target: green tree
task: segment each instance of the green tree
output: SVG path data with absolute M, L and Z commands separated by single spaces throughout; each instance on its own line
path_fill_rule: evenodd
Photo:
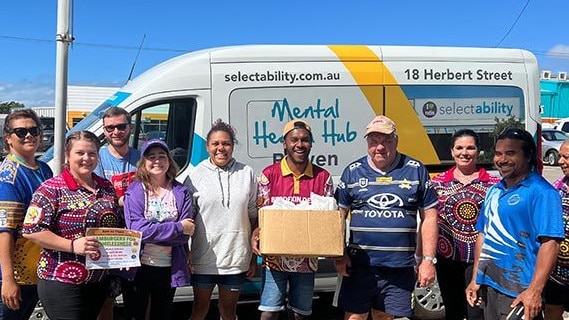
M 512 127 L 523 129 L 525 129 L 524 123 L 518 118 L 511 116 L 510 118 L 504 119 L 495 118 L 496 123 L 493 131 L 491 135 L 494 139 L 495 140 L 496 138 L 504 129 Z
M 12 101 L 8 101 L 10 102 L 0 102 L 0 114 L 6 114 L 11 112 L 11 110 L 19 108 L 23 108 L 26 106 L 23 104 L 18 102 Z
M 493 131 L 488 136 L 495 142 L 498 135 L 502 132 L 507 128 L 514 127 L 522 129 L 525 129 L 524 123 L 518 118 L 512 116 L 509 118 L 503 119 L 495 118 L 495 123 Z M 480 155 L 478 159 L 478 163 L 492 163 L 493 161 L 494 149 L 493 151 L 493 147 L 490 151 Z

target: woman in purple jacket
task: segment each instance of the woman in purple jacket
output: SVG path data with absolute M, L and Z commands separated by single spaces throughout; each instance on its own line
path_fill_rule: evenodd
M 124 307 L 126 319 L 146 319 L 147 304 L 150 297 L 150 319 L 170 319 L 175 288 L 190 285 L 190 277 L 188 263 L 189 254 L 188 241 L 195 227 L 191 214 L 191 194 L 185 186 L 175 180 L 178 168 L 170 154 L 166 143 L 158 139 L 153 139 L 146 142 L 141 149 L 142 158 L 138 162 L 135 180 L 127 189 L 124 202 L 124 211 L 127 228 L 142 232 L 141 267 L 136 270 L 134 281 L 129 283 L 123 290 Z

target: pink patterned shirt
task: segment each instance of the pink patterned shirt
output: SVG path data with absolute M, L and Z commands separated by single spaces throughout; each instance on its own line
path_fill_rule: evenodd
M 465 185 L 455 179 L 453 175 L 456 168 L 455 166 L 447 171 L 436 176 L 432 180 L 432 184 L 438 196 L 438 203 L 437 207 L 438 215 L 439 235 L 437 245 L 437 254 L 448 259 L 470 263 L 474 262 L 474 247 L 478 233 L 474 228 L 480 212 L 480 208 L 484 200 L 487 190 L 493 185 L 500 182 L 500 178 L 491 175 L 482 167 L 478 172 L 478 178 Z
M 66 169 L 61 174 L 46 181 L 36 190 L 29 205 L 24 222 L 23 233 L 30 234 L 47 230 L 67 239 L 77 239 L 85 235 L 86 228 L 93 227 L 119 227 L 119 217 L 117 213 L 117 198 L 112 185 L 109 181 L 92 174 L 96 184 L 96 192 L 94 193 L 77 184 L 70 172 Z M 78 284 L 102 281 L 107 274 L 108 270 L 89 270 L 85 268 L 85 256 L 65 252 L 42 248 L 37 270 L 39 279 L 60 281 L 65 283 Z

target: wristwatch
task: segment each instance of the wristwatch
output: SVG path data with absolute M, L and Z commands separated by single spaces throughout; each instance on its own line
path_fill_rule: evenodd
M 424 261 L 428 261 L 429 262 L 433 265 L 435 265 L 437 262 L 437 258 L 433 256 L 424 256 L 423 259 Z

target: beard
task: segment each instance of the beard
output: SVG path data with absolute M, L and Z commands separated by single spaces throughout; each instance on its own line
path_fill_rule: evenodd
M 120 148 L 124 146 L 128 143 L 128 136 L 127 138 L 111 139 L 110 138 L 109 144 L 114 147 L 116 148 Z

